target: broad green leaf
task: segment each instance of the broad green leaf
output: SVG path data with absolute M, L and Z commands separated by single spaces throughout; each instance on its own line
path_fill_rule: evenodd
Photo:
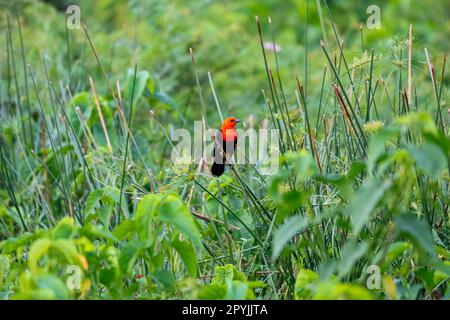
M 370 141 L 368 148 L 367 158 L 368 170 L 369 174 L 372 174 L 374 168 L 377 160 L 385 151 L 385 144 L 389 141 L 397 136 L 401 132 L 397 126 L 390 126 L 385 128 L 384 128 L 379 131 L 374 135 Z
M 450 250 L 448 250 L 443 246 L 439 245 L 437 246 L 436 247 L 436 253 L 444 259 L 448 261 L 450 261 Z
M 99 275 L 99 282 L 109 287 L 113 287 L 114 283 L 117 279 L 117 274 L 119 273 L 115 271 L 117 270 L 110 268 L 104 268 L 98 271 Z
M 172 241 L 171 246 L 177 251 L 181 258 L 186 268 L 186 270 L 189 276 L 195 278 L 197 277 L 197 272 L 198 264 L 197 255 L 192 245 L 187 241 L 182 241 L 177 239 L 177 240 Z
M 389 245 L 386 255 L 385 260 L 385 264 L 389 264 L 396 259 L 402 255 L 406 251 L 411 249 L 411 244 L 407 242 L 402 241 L 398 241 Z
M 246 281 L 247 285 L 248 285 L 249 289 L 258 288 L 263 288 L 267 286 L 265 282 L 261 281 Z
M 450 157 L 450 138 L 442 133 L 443 132 L 423 132 L 423 134 L 424 140 L 438 147 L 439 147 L 442 152 L 446 157 L 448 160 Z
M 36 280 L 36 284 L 39 289 L 47 289 L 51 291 L 53 295 L 53 299 L 60 300 L 65 300 L 69 298 L 69 293 L 65 284 L 61 279 L 55 276 L 51 275 L 45 275 L 43 276 L 39 276 Z
M 318 278 L 318 275 L 314 271 L 306 269 L 300 269 L 298 273 L 297 274 L 295 285 L 295 292 L 294 292 L 296 301 L 297 300 L 304 299 L 311 299 L 313 294 L 313 292 L 311 288 L 311 284 L 315 282 Z
M 215 269 L 215 276 L 212 282 L 219 285 L 223 285 L 228 281 L 229 281 L 233 280 L 234 276 L 234 266 L 230 264 L 228 264 L 224 266 L 216 266 Z
M 444 261 L 442 262 L 438 260 L 434 261 L 433 260 L 430 264 L 434 269 L 442 275 L 446 277 L 450 277 L 450 261 Z
M 380 200 L 383 196 L 385 191 L 391 186 L 390 181 L 382 182 L 377 179 L 373 178 L 356 193 L 353 198 L 350 206 L 347 213 L 351 216 L 353 228 L 353 232 L 358 235 L 360 231 L 369 219 L 371 214 Z
M 281 194 L 281 200 L 279 204 L 286 212 L 292 212 L 299 207 L 302 203 L 302 193 L 297 190 L 290 190 Z
M 247 296 L 248 290 L 248 286 L 245 282 L 234 280 L 236 281 L 229 280 L 226 282 L 227 288 L 227 292 L 226 299 L 231 300 L 245 300 Z
M 232 266 L 233 270 L 233 280 L 236 280 L 243 281 L 247 282 L 247 279 L 244 273 L 238 270 L 234 265 L 228 264 L 224 266 Z
M 103 195 L 103 190 L 93 190 L 89 195 L 86 201 L 86 204 L 84 209 L 84 213 L 86 216 L 93 212 L 93 211 L 98 204 Z
M 289 152 L 285 153 L 282 157 L 282 161 L 287 163 L 293 170 L 297 175 L 298 182 L 302 182 L 313 175 L 316 171 L 315 162 L 310 153 L 303 149 L 298 152 Z
M 319 284 L 313 297 L 314 300 L 371 300 L 372 296 L 369 291 L 365 288 L 361 286 L 344 283 L 336 283 L 332 281 L 327 281 L 319 283 Z
M 136 260 L 136 259 L 140 252 L 142 247 L 138 241 L 130 241 L 125 244 L 121 249 L 119 258 L 119 262 L 120 270 L 121 270 L 123 274 L 130 274 Z
M 109 230 L 102 226 L 91 224 L 89 224 L 80 229 L 80 234 L 92 239 L 98 239 L 109 240 L 113 242 L 118 242 L 118 240 Z
M 415 273 L 416 276 L 422 281 L 429 292 L 433 292 L 432 291 L 436 284 L 435 285 L 434 278 L 434 271 L 430 270 L 426 268 L 419 268 Z
M 133 94 L 133 98 L 134 104 L 136 103 L 143 93 L 145 88 L 147 87 L 147 83 L 150 79 L 150 75 L 148 71 L 144 70 L 138 71 L 136 74 L 136 79 L 134 83 L 134 69 L 128 69 L 125 91 L 125 98 L 127 99 L 126 103 L 128 104 L 130 103 L 132 94 Z M 134 93 L 133 92 L 133 82 L 134 84 Z
M 178 196 L 173 195 L 169 195 L 164 198 L 160 206 L 159 211 L 160 212 L 159 216 L 160 220 L 168 223 L 179 229 L 184 235 L 192 241 L 195 245 L 200 246 L 201 244 L 201 235 L 196 225 L 192 215 L 184 204 Z
M 442 172 L 447 168 L 447 162 L 448 160 L 446 156 L 439 147 L 433 144 L 426 143 L 419 146 L 410 146 L 409 149 L 410 154 L 412 155 L 416 162 L 417 167 L 423 171 L 424 171 L 433 178 L 438 179 L 442 176 Z
M 63 254 L 69 264 L 79 265 L 79 254 L 77 250 L 77 248 L 74 241 L 73 240 L 61 239 L 57 239 L 59 240 L 54 240 L 52 243 L 52 248 L 57 250 Z
M 196 295 L 196 298 L 200 300 L 218 300 L 225 299 L 226 293 L 227 295 L 227 290 L 225 286 L 221 285 L 214 284 L 210 284 L 210 285 L 201 286 Z
M 155 100 L 164 104 L 165 105 L 170 107 L 171 108 L 176 109 L 177 106 L 175 100 L 173 100 L 171 96 L 164 92 L 155 92 L 152 97 L 152 100 Z
M 136 224 L 134 220 L 125 220 L 121 222 L 121 224 L 114 229 L 113 234 L 116 237 L 121 240 L 128 237 L 130 234 L 135 232 L 136 230 Z
M 45 254 L 49 253 L 51 249 L 59 251 L 66 259 L 65 263 L 79 265 L 80 263 L 79 256 L 76 245 L 73 240 L 64 239 L 52 240 L 45 238 L 40 238 L 34 242 L 30 249 L 28 261 L 29 263 L 30 269 L 34 274 L 39 270 L 39 261 Z
M 159 204 L 161 200 L 161 195 L 157 194 L 148 194 L 141 199 L 138 205 L 135 217 L 137 231 L 140 241 L 150 240 L 154 238 L 153 231 L 152 223 L 154 218 L 157 213 L 156 208 Z
M 7 254 L 12 252 L 29 244 L 35 239 L 39 236 L 39 234 L 26 232 L 21 235 L 17 237 L 13 238 L 9 238 L 8 240 L 1 242 L 0 243 L 0 249 L 3 253 Z
M 397 232 L 412 241 L 416 249 L 419 249 L 420 252 L 424 253 L 429 256 L 434 256 L 434 244 L 432 234 L 429 226 L 426 222 L 422 220 L 418 220 L 414 214 L 402 214 L 394 218 L 394 219 Z
M 114 186 L 105 186 L 103 189 L 103 197 L 105 197 L 111 199 L 116 203 L 119 203 L 120 201 L 120 189 Z
M 75 233 L 76 229 L 73 218 L 67 217 L 59 221 L 57 225 L 52 231 L 52 239 L 68 239 Z
M 28 261 L 30 269 L 33 273 L 37 272 L 39 268 L 38 265 L 40 258 L 45 255 L 51 247 L 52 243 L 50 239 L 46 238 L 42 238 L 37 240 L 36 240 L 31 247 L 29 253 Z
M 277 258 L 288 241 L 289 241 L 297 234 L 303 230 L 308 226 L 308 218 L 296 215 L 289 218 L 287 220 L 275 233 L 273 240 L 272 249 L 272 255 L 273 259 Z
M 158 270 L 160 271 L 153 272 L 152 275 L 160 284 L 162 284 L 165 289 L 166 290 L 170 290 L 175 286 L 176 282 L 173 273 L 167 270 Z
M 337 266 L 338 276 L 341 278 L 348 274 L 352 269 L 352 268 L 357 261 L 364 256 L 368 248 L 368 244 L 365 242 L 358 242 L 352 238 L 346 243 L 342 249 L 341 254 L 341 258 L 339 263 Z

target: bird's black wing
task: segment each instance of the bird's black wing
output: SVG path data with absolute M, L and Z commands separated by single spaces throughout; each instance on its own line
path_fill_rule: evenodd
M 226 159 L 225 154 L 226 146 L 225 141 L 223 141 L 222 133 L 219 129 L 218 132 L 215 138 L 215 143 L 214 147 L 213 152 L 214 161 L 211 168 L 211 173 L 215 176 L 219 176 L 223 174 L 225 169 L 225 165 Z

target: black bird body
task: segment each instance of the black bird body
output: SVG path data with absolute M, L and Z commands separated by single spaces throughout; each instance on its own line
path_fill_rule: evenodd
M 227 157 L 231 157 L 236 149 L 237 141 L 237 133 L 235 130 L 235 125 L 241 121 L 238 119 L 230 117 L 232 118 L 226 118 L 222 125 L 221 130 L 219 130 L 215 140 L 216 141 L 213 152 L 214 160 L 211 169 L 211 173 L 215 176 L 220 176 L 224 173 Z

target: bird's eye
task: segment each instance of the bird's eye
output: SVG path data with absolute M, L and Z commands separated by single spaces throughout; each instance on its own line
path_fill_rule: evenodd
M 232 122 L 235 122 L 235 120 L 233 119 L 229 120 Z

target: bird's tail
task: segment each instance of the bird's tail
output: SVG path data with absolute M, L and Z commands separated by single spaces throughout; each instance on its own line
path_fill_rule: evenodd
M 211 169 L 211 173 L 215 176 L 221 176 L 224 172 L 225 168 L 225 164 L 219 164 L 215 162 L 212 165 Z

